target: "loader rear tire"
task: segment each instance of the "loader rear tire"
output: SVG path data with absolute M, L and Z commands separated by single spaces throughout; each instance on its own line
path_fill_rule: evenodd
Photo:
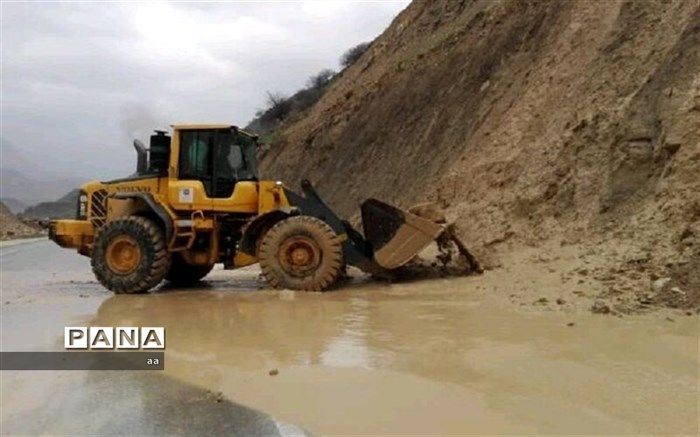
M 324 221 L 309 216 L 293 216 L 285 219 L 277 223 L 265 234 L 260 243 L 258 256 L 262 272 L 267 281 L 275 288 L 286 288 L 295 290 L 318 291 L 324 291 L 334 284 L 342 271 L 343 261 L 342 240 Z
M 162 230 L 155 222 L 143 217 L 132 216 L 117 219 L 107 223 L 100 229 L 96 238 L 92 253 L 92 269 L 99 282 L 106 288 L 118 294 L 123 293 L 144 293 L 156 286 L 163 280 L 170 266 L 171 260 Z
M 171 265 L 165 277 L 165 279 L 174 285 L 179 286 L 185 286 L 194 284 L 203 278 L 213 269 L 214 265 L 193 265 L 189 264 L 178 254 L 173 254 Z

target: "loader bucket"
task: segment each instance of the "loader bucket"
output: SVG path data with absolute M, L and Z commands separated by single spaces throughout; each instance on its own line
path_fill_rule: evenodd
M 361 206 L 361 213 L 365 238 L 372 248 L 374 261 L 385 269 L 396 269 L 410 260 L 437 238 L 444 232 L 445 227 L 426 219 L 402 210 L 375 199 L 368 199 Z

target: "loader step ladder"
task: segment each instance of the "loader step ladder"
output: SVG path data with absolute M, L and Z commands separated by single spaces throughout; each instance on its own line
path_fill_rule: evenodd
M 174 221 L 173 235 L 170 244 L 170 250 L 175 252 L 184 251 L 191 247 L 194 242 L 195 236 L 196 234 L 194 228 L 194 220 L 190 219 L 179 219 Z

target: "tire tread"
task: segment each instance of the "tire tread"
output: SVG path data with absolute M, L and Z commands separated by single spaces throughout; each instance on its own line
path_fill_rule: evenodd
M 339 277 L 343 264 L 342 241 L 328 224 L 314 217 L 301 215 L 287 218 L 278 222 L 264 235 L 260 244 L 259 255 L 259 262 L 263 275 L 271 286 L 275 288 L 286 288 L 309 291 L 324 291 L 333 286 Z M 281 266 L 277 257 L 278 248 L 284 239 L 286 234 L 294 231 L 295 229 L 310 233 L 314 235 L 317 243 L 321 246 L 322 258 L 319 268 L 311 277 L 300 279 L 288 275 Z
M 91 264 L 93 272 L 100 283 L 108 289 L 118 294 L 125 293 L 144 293 L 156 286 L 163 280 L 170 266 L 171 256 L 167 249 L 164 235 L 160 227 L 153 221 L 145 217 L 129 216 L 112 220 L 100 228 L 96 236 L 92 254 Z M 141 255 L 146 257 L 147 266 L 139 267 L 136 272 L 128 275 L 118 275 L 111 272 L 105 261 L 105 251 L 111 237 L 120 234 L 128 234 L 145 247 L 146 253 Z

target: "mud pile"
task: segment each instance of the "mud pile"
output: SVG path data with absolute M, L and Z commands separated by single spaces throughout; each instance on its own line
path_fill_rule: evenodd
M 40 235 L 41 229 L 37 226 L 28 225 L 20 220 L 13 214 L 10 211 L 4 204 L 0 202 L 0 240 L 4 240 L 16 238 L 20 238 Z
M 604 296 L 627 308 L 659 303 L 677 307 L 700 307 L 700 1 L 653 2 L 619 1 L 596 2 L 448 1 L 416 1 L 400 14 L 357 63 L 349 67 L 305 117 L 282 128 L 262 164 L 263 174 L 295 185 L 306 176 L 341 214 L 357 220 L 358 204 L 370 195 L 404 207 L 431 200 L 447 208 L 448 219 L 456 221 L 461 237 L 487 269 L 498 268 L 503 253 L 555 239 L 562 245 L 579 244 L 583 255 L 605 258 L 609 269 L 591 274 L 612 279 Z

